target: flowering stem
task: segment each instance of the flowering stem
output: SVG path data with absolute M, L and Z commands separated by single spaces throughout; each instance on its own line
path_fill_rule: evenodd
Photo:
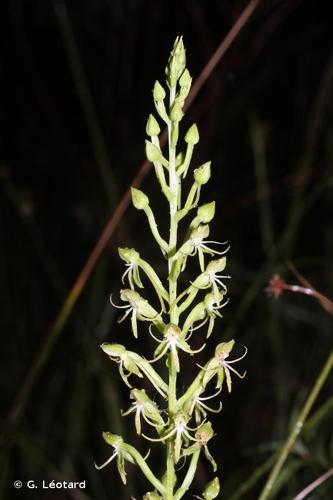
M 176 301 L 177 295 L 177 279 L 173 272 L 173 266 L 176 264 L 171 260 L 176 251 L 177 243 L 177 236 L 178 222 L 176 217 L 178 197 L 178 180 L 176 172 L 176 148 L 172 141 L 173 127 L 173 122 L 168 123 L 169 149 L 169 187 L 172 195 L 169 201 L 170 213 L 170 223 L 169 246 L 168 261 L 169 285 L 170 323 L 178 324 L 179 320 Z M 174 467 L 174 436 L 168 440 L 167 449 L 166 493 L 165 500 L 173 500 L 173 493 L 175 472 Z M 176 410 L 176 394 L 177 372 L 173 357 L 169 354 L 169 376 L 168 399 L 168 406 L 169 418 L 175 414 Z M 175 88 L 170 88 L 170 110 L 172 106 L 175 98 Z
M 316 381 L 314 386 L 305 403 L 293 429 L 281 450 L 276 463 L 272 470 L 258 500 L 266 500 L 269 496 L 273 486 L 288 456 L 292 450 L 294 444 L 315 401 L 333 366 L 333 351 L 331 351 L 324 366 L 321 371 Z

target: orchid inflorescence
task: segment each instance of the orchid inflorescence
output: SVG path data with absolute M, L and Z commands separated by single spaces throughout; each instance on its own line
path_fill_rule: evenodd
M 204 328 L 206 339 L 211 336 L 217 318 L 222 318 L 221 310 L 228 302 L 225 280 L 231 277 L 225 275 L 227 244 L 209 239 L 210 224 L 215 214 L 215 202 L 199 205 L 201 189 L 209 181 L 211 174 L 211 165 L 208 161 L 194 170 L 192 184 L 186 197 L 182 199 L 182 182 L 188 173 L 195 145 L 199 142 L 199 131 L 194 123 L 184 135 L 185 151 L 175 154 L 179 138 L 179 125 L 184 113 L 184 104 L 190 90 L 192 80 L 186 65 L 185 49 L 181 37 L 177 37 L 166 68 L 166 81 L 170 100 L 166 101 L 166 89 L 157 81 L 154 86 L 153 96 L 156 113 L 168 129 L 168 156 L 163 155 L 159 140 L 161 129 L 156 117 L 151 114 L 148 119 L 146 131 L 149 138 L 146 142 L 146 158 L 153 163 L 158 183 L 169 205 L 170 217 L 169 239 L 162 238 L 148 196 L 137 188 L 132 188 L 132 201 L 135 208 L 145 213 L 153 237 L 167 262 L 167 288 L 150 264 L 133 248 L 119 248 L 119 256 L 125 263 L 125 271 L 122 276 L 123 289 L 119 292 L 122 304 L 116 304 L 112 297 L 110 302 L 122 311 L 118 323 L 129 319 L 134 337 L 140 341 L 139 322 L 148 323 L 147 331 L 158 344 L 150 360 L 128 349 L 122 344 L 104 343 L 101 347 L 111 360 L 117 363 L 121 378 L 131 389 L 130 397 L 133 401 L 128 410 L 121 412 L 123 416 L 134 415 L 136 433 L 149 442 L 160 443 L 166 447 L 166 469 L 154 473 L 143 456 L 120 436 L 103 432 L 103 438 L 113 449 L 111 456 L 97 469 L 103 468 L 115 459 L 121 479 L 126 484 L 125 461 L 130 462 L 138 466 L 154 489 L 143 496 L 143 500 L 179 500 L 184 497 L 194 478 L 199 458 L 202 451 L 216 473 L 217 465 L 208 448 L 208 443 L 214 436 L 212 424 L 208 419 L 208 413 L 219 413 L 222 409 L 222 401 L 212 406 L 208 401 L 219 396 L 225 379 L 228 392 L 232 389 L 232 373 L 241 378 L 245 377 L 232 366 L 244 357 L 247 351 L 236 359 L 228 359 L 234 347 L 234 340 L 218 344 L 213 355 L 204 366 L 197 364 L 199 372 L 187 389 L 180 396 L 177 381 L 181 369 L 183 353 L 193 356 L 205 348 L 205 339 L 199 348 L 194 349 L 191 345 L 192 339 L 200 335 L 200 331 Z M 194 256 L 198 258 L 199 275 L 193 280 L 188 282 L 180 293 L 178 292 L 179 278 L 186 268 L 188 259 Z M 150 398 L 145 389 L 133 387 L 133 377 L 146 378 L 162 398 L 160 406 Z M 200 497 L 209 500 L 218 497 L 220 489 L 218 476 L 213 478 L 205 487 Z M 154 288 L 158 305 L 154 307 L 142 294 L 146 281 Z M 194 210 L 195 212 L 181 243 L 178 228 L 179 222 Z M 176 466 L 181 459 L 185 464 L 189 462 L 182 482 L 178 485 Z M 168 381 L 164 379 L 154 367 L 163 360 L 167 361 Z M 216 391 L 207 388 L 214 379 Z M 151 428 L 155 434 L 143 430 L 143 426 Z M 193 304 L 199 295 L 200 300 Z

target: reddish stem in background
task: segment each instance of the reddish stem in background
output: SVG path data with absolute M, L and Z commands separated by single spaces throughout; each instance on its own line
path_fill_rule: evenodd
M 290 260 L 288 263 L 288 267 L 301 284 L 302 286 L 287 283 L 280 275 L 276 274 L 270 279 L 269 284 L 263 291 L 274 298 L 279 298 L 281 294 L 285 291 L 289 291 L 299 293 L 306 295 L 312 296 L 317 299 L 320 304 L 329 314 L 333 315 L 333 302 L 326 296 L 315 289 L 312 285 L 296 268 Z

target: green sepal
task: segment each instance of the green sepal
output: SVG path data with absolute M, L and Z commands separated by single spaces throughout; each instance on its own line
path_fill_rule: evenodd
M 100 346 L 104 353 L 111 357 L 119 357 L 124 354 L 126 351 L 126 347 L 120 344 L 104 343 L 100 345 Z

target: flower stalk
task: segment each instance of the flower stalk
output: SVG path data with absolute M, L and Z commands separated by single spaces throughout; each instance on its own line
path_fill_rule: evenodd
M 135 208 L 145 213 L 153 239 L 159 247 L 166 262 L 166 272 L 164 277 L 159 276 L 150 264 L 144 260 L 135 248 L 119 248 L 119 255 L 126 267 L 122 280 L 124 287 L 120 292 L 120 299 L 124 304 L 115 304 L 112 297 L 111 303 L 123 311 L 119 321 L 130 321 L 132 333 L 139 343 L 145 334 L 140 327 L 141 322 L 149 325 L 146 329 L 158 344 L 150 360 L 135 352 L 128 351 L 123 344 L 105 343 L 100 347 L 110 359 L 118 364 L 120 376 L 131 391 L 132 404 L 123 416 L 133 416 L 136 433 L 148 442 L 157 443 L 165 448 L 165 463 L 163 468 L 155 472 L 148 466 L 147 461 L 134 447 L 124 442 L 121 436 L 103 432 L 104 441 L 113 447 L 113 453 L 98 469 L 116 460 L 121 480 L 126 483 L 125 463 L 129 462 L 139 467 L 154 489 L 142 496 L 143 500 L 179 500 L 186 495 L 193 482 L 200 457 L 203 453 L 216 473 L 217 465 L 208 448 L 208 442 L 214 435 L 212 424 L 208 419 L 208 413 L 219 413 L 223 407 L 221 401 L 212 406 L 206 401 L 219 397 L 225 386 L 230 393 L 232 386 L 231 374 L 244 378 L 232 365 L 241 360 L 246 354 L 230 360 L 229 356 L 234 347 L 234 340 L 218 344 L 213 355 L 199 371 L 190 386 L 180 395 L 178 380 L 184 356 L 194 356 L 206 347 L 205 338 L 211 337 L 216 320 L 222 318 L 221 309 L 227 304 L 225 279 L 230 277 L 223 274 L 226 264 L 227 244 L 209 240 L 210 224 L 215 214 L 215 202 L 199 205 L 201 189 L 211 177 L 211 165 L 208 161 L 193 171 L 193 182 L 187 194 L 182 193 L 182 182 L 189 173 L 194 150 L 199 141 L 199 132 L 195 123 L 184 134 L 185 151 L 179 151 L 179 144 L 184 105 L 193 81 L 186 66 L 186 57 L 182 37 L 177 37 L 166 68 L 166 89 L 157 80 L 152 91 L 157 116 L 166 124 L 168 139 L 167 158 L 162 153 L 159 140 L 161 129 L 155 116 L 150 113 L 147 124 L 146 158 L 154 164 L 157 181 L 169 207 L 169 234 L 166 238 L 160 233 L 155 215 L 148 196 L 139 189 L 132 188 L 132 201 Z M 146 378 L 160 396 L 160 404 L 153 400 L 145 389 L 133 387 L 133 374 L 138 379 Z M 190 282 L 184 282 L 182 275 L 189 258 L 197 256 L 198 275 Z M 200 497 L 208 500 L 217 498 L 220 488 L 218 477 L 214 477 L 205 487 Z M 152 286 L 157 304 L 150 303 L 144 296 L 146 281 Z M 182 483 L 178 484 L 177 465 L 183 458 L 186 469 Z M 168 374 L 165 381 L 155 366 L 166 360 Z M 201 347 L 194 350 L 191 344 L 193 335 L 202 337 Z M 187 229 L 183 235 L 179 228 L 179 222 L 190 215 Z M 206 390 L 214 378 L 217 391 Z

